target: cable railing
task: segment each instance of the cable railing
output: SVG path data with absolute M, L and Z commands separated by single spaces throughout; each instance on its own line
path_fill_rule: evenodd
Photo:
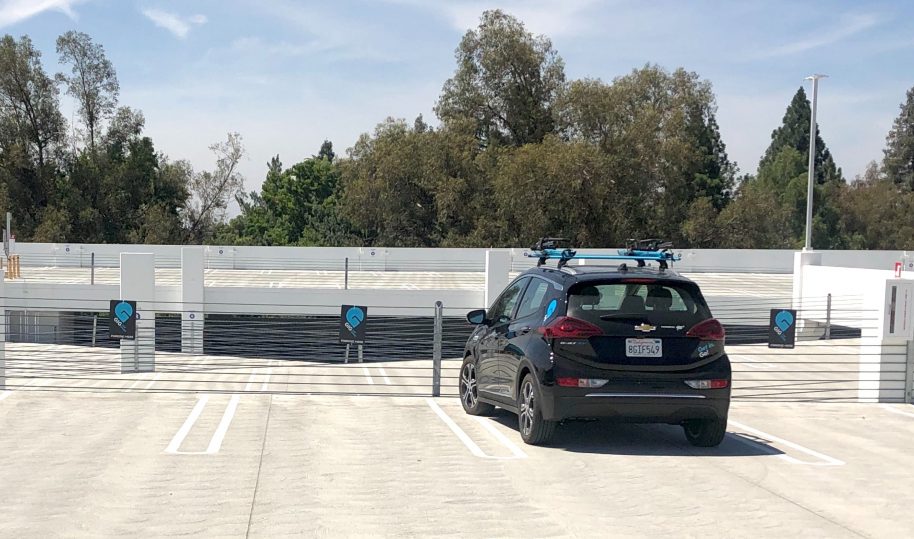
M 182 302 L 157 301 L 153 312 L 138 304 L 140 316 L 134 341 L 110 340 L 108 300 L 92 300 L 90 309 L 76 312 L 65 310 L 72 301 L 66 298 L 44 298 L 49 309 L 35 313 L 29 309 L 35 298 L 5 298 L 6 389 L 31 391 L 230 392 L 255 393 L 401 395 L 456 395 L 459 370 L 473 328 L 464 317 L 473 306 L 426 305 L 401 308 L 408 314 L 380 315 L 385 305 L 369 305 L 364 345 L 352 345 L 347 363 L 346 346 L 340 342 L 340 316 L 325 314 L 329 308 L 339 312 L 339 305 L 290 302 L 278 305 L 233 303 L 207 304 L 200 320 L 188 321 Z M 824 330 L 808 333 L 801 326 L 795 348 L 784 350 L 767 348 L 769 304 L 733 304 L 715 311 L 724 323 L 733 375 L 733 398 L 737 400 L 804 401 L 857 401 L 865 389 L 874 387 L 895 395 L 904 393 L 908 368 L 907 345 L 889 345 L 871 336 L 878 328 L 881 314 L 875 309 L 856 310 L 849 306 L 861 298 L 836 296 L 830 303 L 832 321 L 852 322 L 852 326 L 833 323 L 826 337 Z M 828 311 L 830 302 L 806 299 L 799 307 L 797 319 L 816 318 Z

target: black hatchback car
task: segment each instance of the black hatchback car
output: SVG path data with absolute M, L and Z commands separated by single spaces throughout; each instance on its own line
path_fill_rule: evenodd
M 549 441 L 558 422 L 573 418 L 608 418 L 628 422 L 682 424 L 687 439 L 693 445 L 707 447 L 719 445 L 725 436 L 731 389 L 731 366 L 724 349 L 725 333 L 721 324 L 713 318 L 697 284 L 671 270 L 621 266 L 538 267 L 527 271 L 512 281 L 488 310 L 471 311 L 466 318 L 477 326 L 467 343 L 458 386 L 464 410 L 470 415 L 487 415 L 497 406 L 518 414 L 521 438 L 530 445 Z

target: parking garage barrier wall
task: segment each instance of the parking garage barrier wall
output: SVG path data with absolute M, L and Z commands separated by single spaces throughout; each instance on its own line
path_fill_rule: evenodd
M 203 246 L 207 269 L 342 271 L 345 258 L 349 258 L 352 271 L 417 271 L 484 272 L 486 249 L 465 248 L 315 247 L 207 246 Z M 43 266 L 88 268 L 95 252 L 97 268 L 114 268 L 118 266 L 120 253 L 140 250 L 155 254 L 157 268 L 180 268 L 182 246 L 169 245 L 67 244 L 27 243 L 17 242 L 13 253 L 21 255 L 23 266 Z M 793 250 L 730 250 L 677 248 L 684 258 L 673 267 L 684 272 L 742 272 L 790 274 L 793 270 Z M 876 269 L 892 267 L 895 261 L 913 259 L 903 251 L 836 251 L 822 251 L 822 263 L 827 265 Z M 522 271 L 535 265 L 535 260 L 523 257 L 524 246 L 511 249 L 497 249 L 510 254 L 512 271 Z M 615 252 L 615 249 L 586 249 L 593 252 Z

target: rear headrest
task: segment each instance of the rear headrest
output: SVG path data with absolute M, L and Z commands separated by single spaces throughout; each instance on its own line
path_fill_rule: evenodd
M 601 297 L 599 290 L 594 286 L 585 286 L 572 296 L 579 305 L 589 305 L 591 306 L 599 304 Z
M 654 309 L 660 308 L 661 309 L 668 309 L 672 303 L 672 294 L 670 290 L 663 287 L 658 286 L 650 289 L 647 295 L 646 305 Z

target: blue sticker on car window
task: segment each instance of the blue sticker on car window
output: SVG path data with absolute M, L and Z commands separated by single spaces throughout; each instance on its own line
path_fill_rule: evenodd
M 552 299 L 548 305 L 545 312 L 544 321 L 551 317 L 554 313 L 556 309 L 557 305 L 557 299 Z

